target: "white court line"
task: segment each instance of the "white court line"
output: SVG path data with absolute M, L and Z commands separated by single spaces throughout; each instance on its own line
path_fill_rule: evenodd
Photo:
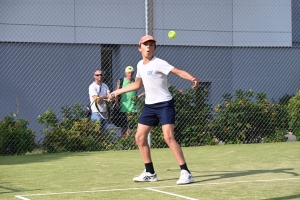
M 185 196 L 180 195 L 168 192 L 166 192 L 159 190 L 151 188 L 145 188 L 145 189 L 161 193 L 167 194 L 173 196 L 180 197 L 184 199 L 193 200 L 198 200 L 194 198 L 192 198 Z
M 17 195 L 14 197 L 18 198 L 22 200 L 30 200 L 30 199 L 20 196 L 22 195 Z M 24 196 L 24 195 L 23 194 L 23 196 Z
M 118 189 L 102 190 L 95 190 L 85 191 L 69 192 L 48 193 L 32 194 L 18 195 L 14 196 L 23 200 L 31 200 L 27 198 L 25 198 L 24 197 L 27 196 L 25 197 L 34 196 L 44 196 L 57 195 L 72 194 L 89 193 L 105 192 L 122 191 L 138 190 L 142 190 L 146 188 L 126 188 L 124 189 Z M 23 199 L 22 198 L 24 198 L 24 199 Z
M 300 180 L 300 178 L 289 178 L 285 179 L 277 179 L 261 180 L 257 180 L 241 181 L 225 182 L 206 183 L 200 184 L 195 183 L 183 185 L 179 185 L 181 186 L 180 187 L 194 186 L 198 186 L 215 185 L 230 184 L 243 183 L 260 182 L 268 182 L 283 181 L 296 180 Z M 171 188 L 176 186 L 161 186 L 157 187 L 150 187 L 154 189 L 156 188 L 160 189 L 161 188 Z M 178 186 L 176 187 L 179 187 L 179 186 Z
M 283 181 L 296 180 L 300 180 L 300 178 L 288 178 L 284 179 L 279 179 L 259 180 L 238 181 L 228 182 L 219 182 L 207 183 L 199 184 L 195 183 L 184 185 L 163 186 L 154 187 L 138 188 L 128 188 L 120 189 L 100 190 L 81 191 L 73 192 L 67 192 L 53 193 L 33 194 L 16 195 L 15 197 L 22 200 L 30 200 L 29 198 L 25 198 L 25 197 L 36 196 L 40 196 L 57 195 L 72 194 L 89 193 L 106 192 L 121 191 L 140 190 L 144 190 L 144 189 L 148 190 L 153 189 L 153 191 L 156 189 L 167 188 L 182 187 L 201 186 L 214 185 L 231 184 L 242 183 L 261 182 L 268 182 Z

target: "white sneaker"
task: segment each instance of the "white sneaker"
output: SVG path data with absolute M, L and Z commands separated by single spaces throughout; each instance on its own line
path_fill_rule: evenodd
M 138 182 L 151 182 L 158 181 L 157 175 L 156 173 L 152 174 L 148 172 L 147 173 L 145 169 L 139 176 L 133 178 L 133 181 Z
M 194 182 L 194 178 L 193 178 L 192 174 L 185 170 L 181 170 L 180 175 L 180 177 L 178 181 L 176 182 L 178 185 L 183 184 L 188 184 Z

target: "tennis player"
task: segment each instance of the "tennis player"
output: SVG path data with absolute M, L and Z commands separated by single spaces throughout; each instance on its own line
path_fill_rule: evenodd
M 167 75 L 171 72 L 184 79 L 190 80 L 193 84 L 193 88 L 198 88 L 199 86 L 198 80 L 185 71 L 177 69 L 165 61 L 154 56 L 154 53 L 156 49 L 156 41 L 151 35 L 147 35 L 140 38 L 138 49 L 141 53 L 143 59 L 137 63 L 137 69 L 136 78 L 135 82 L 123 88 L 116 90 L 107 96 L 112 99 L 124 93 L 140 89 L 143 85 L 146 94 L 145 103 L 143 110 L 138 122 L 137 132 L 135 138 L 145 166 L 145 170 L 138 176 L 133 178 L 133 181 L 139 182 L 156 181 L 158 180 L 152 161 L 150 150 L 147 140 L 147 137 L 153 126 L 157 126 L 161 122 L 165 141 L 174 155 L 181 169 L 180 177 L 176 184 L 185 184 L 192 183 L 194 179 L 187 166 L 181 147 L 174 138 L 175 108 L 174 101 L 167 87 Z

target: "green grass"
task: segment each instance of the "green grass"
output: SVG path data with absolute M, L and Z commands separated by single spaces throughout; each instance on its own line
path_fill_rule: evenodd
M 16 194 L 31 200 L 66 199 L 169 199 L 185 199 L 181 197 L 159 192 L 161 191 L 196 199 L 266 199 L 270 200 L 289 199 L 300 199 L 300 142 L 280 143 L 237 145 L 211 146 L 183 148 L 188 165 L 195 178 L 195 183 L 184 186 L 177 186 L 176 182 L 179 176 L 179 168 L 174 157 L 169 149 L 152 149 L 152 157 L 159 181 L 151 183 L 136 183 L 132 181 L 133 176 L 139 174 L 144 167 L 138 150 L 124 151 L 111 151 L 76 153 L 44 154 L 0 157 L 0 199 L 17 199 Z M 159 191 L 146 190 L 147 186 Z

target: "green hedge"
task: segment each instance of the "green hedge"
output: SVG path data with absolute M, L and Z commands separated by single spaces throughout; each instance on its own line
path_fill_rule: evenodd
M 113 141 L 112 134 L 107 132 L 101 131 L 101 123 L 97 121 L 93 122 L 86 118 L 86 112 L 82 109 L 80 104 L 75 104 L 71 107 L 67 106 L 61 108 L 62 116 L 60 120 L 51 109 L 48 109 L 37 119 L 40 124 L 46 126 L 46 129 L 43 130 L 45 137 L 43 141 L 43 145 L 46 152 L 50 153 L 61 152 L 70 151 L 68 152 L 89 151 L 93 151 L 106 150 L 110 149 L 111 141 Z
M 293 95 L 285 95 L 276 103 L 268 99 L 266 93 L 259 93 L 255 95 L 252 90 L 247 91 L 237 90 L 234 95 L 224 94 L 221 103 L 214 108 L 207 104 L 209 93 L 205 90 L 196 90 L 192 89 L 184 90 L 179 90 L 171 85 L 167 85 L 175 101 L 176 116 L 175 129 L 175 137 L 181 146 L 215 145 L 221 143 L 230 144 L 266 142 L 279 142 L 286 141 L 285 135 L 289 131 L 296 135 L 298 141 L 300 137 L 300 93 Z M 42 132 L 46 135 L 41 143 L 46 153 L 80 151 L 118 150 L 129 149 L 137 149 L 135 138 L 138 120 L 144 105 L 144 96 L 140 99 L 133 98 L 136 104 L 136 112 L 127 113 L 130 128 L 124 138 L 115 138 L 115 130 L 101 131 L 101 124 L 97 121 L 93 122 L 87 118 L 85 109 L 82 109 L 82 105 L 78 104 L 71 106 L 65 106 L 61 108 L 61 115 L 60 119 L 51 109 L 48 109 L 36 120 L 45 127 Z M 0 155 L 9 155 L 24 154 L 32 151 L 35 147 L 34 138 L 35 132 L 28 128 L 28 121 L 25 119 L 19 119 L 14 115 L 4 117 L 4 120 L 0 120 Z M 160 125 L 151 129 L 151 143 L 152 148 L 167 148 Z
M 214 108 L 207 104 L 209 93 L 205 90 L 196 90 L 192 89 L 184 90 L 178 90 L 169 84 L 169 89 L 175 101 L 176 116 L 175 129 L 175 137 L 181 146 L 217 145 L 221 141 L 230 144 L 286 141 L 285 135 L 289 130 L 296 134 L 298 141 L 300 132 L 299 128 L 300 114 L 300 104 L 299 93 L 294 96 L 284 95 L 278 103 L 269 100 L 266 94 L 262 93 L 255 94 L 252 90 L 247 91 L 237 90 L 234 95 L 224 94 L 221 103 Z M 135 134 L 137 127 L 139 117 L 144 105 L 144 97 L 140 99 L 133 98 L 136 104 L 136 112 L 127 113 L 130 128 L 127 132 L 126 136 L 121 138 L 114 138 L 115 134 L 113 130 L 102 132 L 100 122 L 93 122 L 87 119 L 85 112 L 80 104 L 75 104 L 71 107 L 66 106 L 61 109 L 62 116 L 59 120 L 54 112 L 49 109 L 41 116 L 38 118 L 38 122 L 47 127 L 43 131 L 46 135 L 43 143 L 44 147 L 47 152 L 79 151 L 88 151 L 111 150 L 136 149 Z M 152 148 L 167 148 L 160 125 L 151 129 L 151 143 Z
M 295 134 L 298 140 L 299 140 L 300 136 L 300 92 L 299 92 L 289 100 L 287 108 L 287 111 L 289 115 L 290 119 L 288 124 L 289 126 L 289 130 Z
M 229 94 L 223 95 L 222 103 L 215 107 L 214 117 L 209 125 L 211 131 L 217 139 L 230 144 L 233 143 L 254 143 L 266 141 L 284 141 L 284 133 L 288 128 L 289 117 L 284 103 L 280 104 L 271 103 L 267 98 L 266 94 L 262 93 L 258 93 L 254 99 L 254 92 L 251 90 L 247 91 L 237 90 L 233 96 Z
M 31 152 L 35 147 L 34 138 L 35 132 L 29 128 L 28 127 L 29 122 L 25 119 L 19 119 L 13 116 L 7 116 L 3 118 L 5 119 L 4 120 L 0 120 L 0 155 L 23 155 L 28 152 Z

